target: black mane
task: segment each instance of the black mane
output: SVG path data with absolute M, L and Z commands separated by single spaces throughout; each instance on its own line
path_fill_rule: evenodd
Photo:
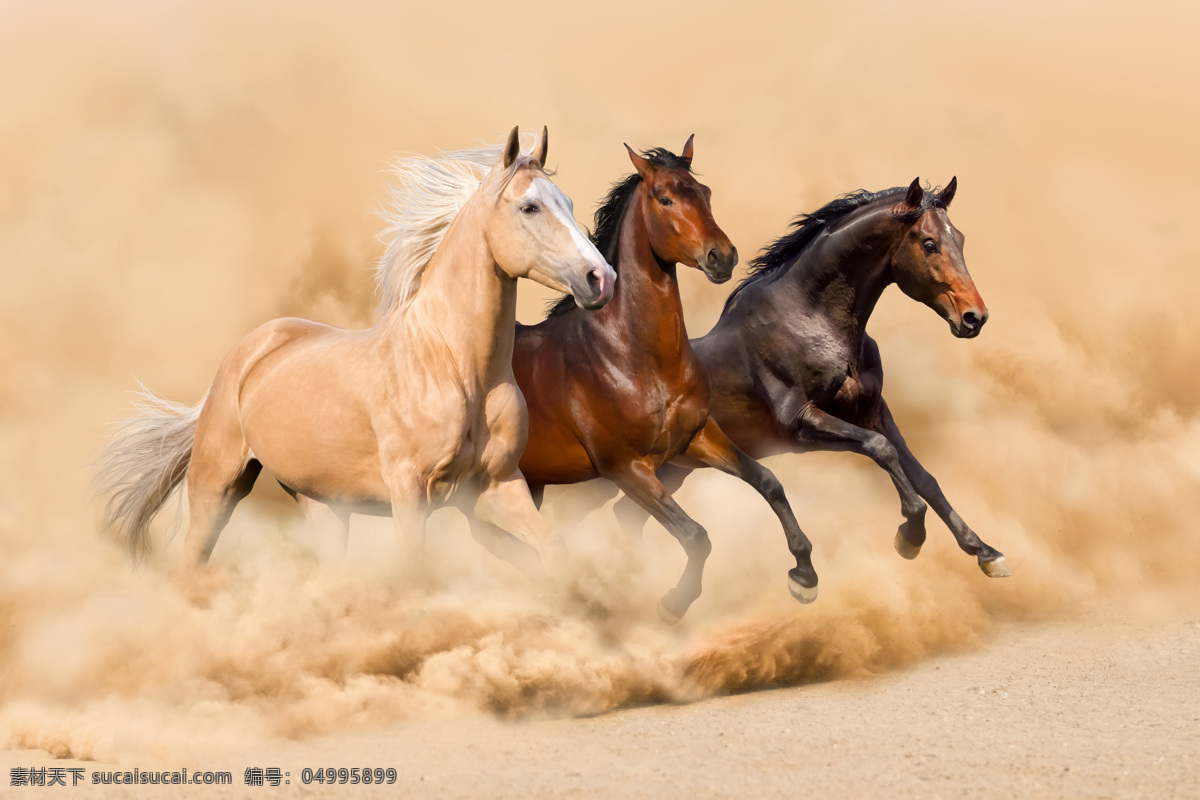
M 792 231 L 776 239 L 749 262 L 748 273 L 727 298 L 724 308 L 728 309 L 736 296 L 749 285 L 773 279 L 784 272 L 816 238 L 819 234 L 834 227 L 855 211 L 873 203 L 903 199 L 909 187 L 895 187 L 877 192 L 861 190 L 841 195 L 814 212 L 800 214 L 790 225 Z M 931 207 L 943 207 L 937 190 L 925 190 L 919 207 L 895 215 L 901 222 L 914 222 Z
M 616 248 L 620 225 L 627 206 L 641 178 L 636 172 L 615 182 L 606 197 L 600 202 L 594 216 L 595 228 L 588 236 L 606 261 L 616 270 Z M 689 162 L 666 149 L 659 147 L 640 153 L 654 166 L 659 168 L 691 170 Z M 547 311 L 547 317 L 563 314 L 576 307 L 573 296 L 569 294 L 550 302 Z

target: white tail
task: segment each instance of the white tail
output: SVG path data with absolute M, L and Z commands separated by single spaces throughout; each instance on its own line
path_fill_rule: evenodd
M 113 431 L 113 439 L 104 449 L 100 458 L 101 467 L 93 483 L 97 495 L 108 497 L 105 507 L 105 526 L 118 529 L 134 561 L 150 552 L 149 526 L 151 521 L 184 479 L 191 458 L 195 429 L 206 398 L 193 407 L 177 403 L 156 396 L 143 385 L 134 403 L 136 415 L 118 424 Z

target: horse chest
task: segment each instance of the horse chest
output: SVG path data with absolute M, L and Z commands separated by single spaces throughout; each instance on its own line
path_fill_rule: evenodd
M 636 441 L 640 450 L 647 454 L 674 455 L 681 451 L 707 420 L 708 395 L 693 391 L 691 387 L 682 388 L 677 384 L 659 382 L 645 386 L 634 409 L 626 416 L 629 421 L 627 436 Z

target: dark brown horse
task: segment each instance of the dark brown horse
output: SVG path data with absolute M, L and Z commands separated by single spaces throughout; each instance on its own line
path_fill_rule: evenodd
M 975 557 L 986 575 L 1000 578 L 1013 574 L 1001 553 L 983 542 L 952 508 L 936 482 L 909 450 L 882 396 L 883 373 L 878 347 L 864 329 L 881 293 L 892 283 L 945 318 L 956 338 L 978 336 L 989 314 L 966 268 L 962 250 L 964 236 L 951 224 L 947 211 L 957 187 L 955 178 L 939 193 L 923 191 L 918 178 L 909 187 L 845 195 L 793 223 L 795 229 L 772 244 L 752 262 L 750 274 L 728 298 L 721 317 L 710 333 L 691 343 L 708 370 L 714 391 L 709 411 L 734 443 L 755 458 L 781 452 L 850 451 L 868 456 L 889 474 L 900 496 L 904 518 L 893 544 L 904 558 L 915 558 L 924 542 L 927 502 L 950 529 L 962 550 Z M 671 463 L 659 475 L 670 490 L 676 490 L 691 467 Z M 646 519 L 623 499 L 616 509 L 626 527 L 639 527 Z M 795 555 L 808 564 L 810 548 Z
M 700 594 L 703 565 L 712 548 L 706 530 L 683 511 L 655 476 L 660 466 L 680 455 L 740 477 L 768 500 L 797 549 L 808 548 L 779 483 L 772 474 L 732 444 L 709 415 L 710 381 L 687 336 L 676 275 L 677 263 L 700 269 L 713 283 L 727 282 L 737 261 L 736 250 L 712 218 L 709 190 L 691 174 L 693 149 L 691 137 L 679 157 L 662 148 L 640 154 L 628 151 L 636 173 L 616 184 L 597 212 L 593 242 L 618 274 L 614 297 L 605 308 L 582 315 L 566 297 L 537 326 L 518 326 L 513 369 L 529 408 L 529 439 L 519 466 L 539 503 L 546 484 L 567 484 L 603 477 L 613 482 L 680 541 L 689 559 L 679 583 L 663 597 L 658 609 L 666 621 L 677 621 Z M 478 522 L 474 528 L 477 538 L 503 558 L 519 563 L 515 541 Z M 807 603 L 816 597 L 816 577 L 806 557 L 792 576 L 792 593 Z

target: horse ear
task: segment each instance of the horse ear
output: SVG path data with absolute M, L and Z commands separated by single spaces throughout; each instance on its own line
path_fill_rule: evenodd
M 653 165 L 645 158 L 639 155 L 627 144 L 625 146 L 631 161 L 636 171 L 643 180 L 649 182 L 651 179 L 653 171 Z
M 548 149 L 548 128 L 544 125 L 541 137 L 537 144 L 533 150 L 532 155 L 544 169 L 546 165 L 546 160 Z
M 688 167 L 690 168 L 692 162 L 694 150 L 693 144 L 694 134 L 691 134 L 684 146 L 681 155 L 682 159 L 687 162 Z
M 520 151 L 519 132 L 519 126 L 514 126 L 510 133 L 504 150 L 502 164 L 503 168 L 507 168 L 511 166 L 518 156 Z
M 916 177 L 909 187 L 905 199 L 905 204 L 911 208 L 918 208 L 923 200 L 924 192 L 920 184 L 920 178 Z
M 957 188 L 957 179 L 955 175 L 941 192 L 939 196 L 939 199 L 942 206 L 948 208 L 955 195 Z

